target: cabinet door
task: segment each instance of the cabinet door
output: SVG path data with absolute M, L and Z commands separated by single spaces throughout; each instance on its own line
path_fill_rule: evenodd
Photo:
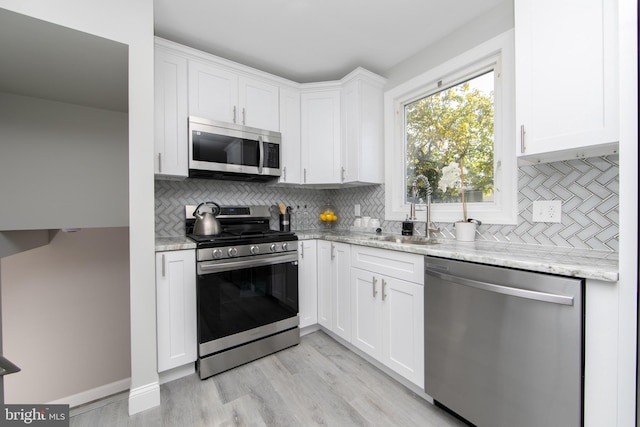
M 596 149 L 603 144 L 618 141 L 617 120 L 617 63 L 616 2 L 605 0 L 589 0 L 578 2 L 563 0 L 515 0 L 515 12 L 516 98 L 517 150 L 520 156 L 539 156 L 544 160 L 562 160 L 590 153 L 589 148 Z M 545 159 L 544 153 L 556 153 L 555 157 Z M 605 150 L 594 154 L 608 154 Z
M 238 81 L 239 85 L 239 122 L 244 125 L 256 128 L 276 131 L 280 131 L 279 122 L 279 89 L 277 86 L 243 76 L 241 76 Z
M 331 254 L 332 262 L 332 282 L 333 304 L 333 332 L 347 341 L 351 341 L 351 307 L 350 276 L 350 245 L 345 243 L 332 242 Z
M 187 86 L 187 59 L 156 48 L 154 63 L 154 134 L 155 156 L 154 171 L 156 175 L 188 177 L 188 173 Z
M 384 352 L 382 361 L 385 365 L 422 388 L 424 384 L 424 304 L 423 296 L 424 287 L 413 283 L 382 276 L 381 281 L 381 292 L 383 325 L 382 327 Z
M 195 361 L 197 354 L 197 329 L 195 257 L 195 250 L 185 250 L 156 253 L 156 284 L 158 367 L 159 372 L 184 365 Z
M 301 159 L 303 171 L 303 184 L 329 184 L 341 182 L 340 137 L 340 90 L 328 90 L 324 91 L 301 93 Z
M 189 61 L 189 115 L 208 119 L 234 123 L 238 123 L 238 77 L 236 73 L 195 61 Z
M 383 183 L 384 177 L 383 150 L 383 96 L 382 87 L 360 78 L 356 78 L 343 86 L 341 98 L 342 157 L 341 158 L 343 171 L 342 183 Z
M 299 91 L 292 89 L 286 89 L 280 88 L 280 130 L 282 138 L 281 149 L 281 167 L 282 173 L 279 179 L 279 183 L 301 184 L 301 159 L 300 122 L 301 118 L 300 113 L 300 95 Z
M 317 248 L 315 240 L 305 240 L 299 242 L 299 249 L 298 253 L 299 263 L 298 271 L 299 275 L 299 306 L 300 328 L 316 324 L 318 321 L 318 289 L 317 282 L 318 278 L 317 259 Z
M 332 277 L 331 242 L 319 240 L 317 244 L 318 290 L 318 323 L 329 330 L 333 329 L 332 319 L 333 315 L 332 302 L 333 304 L 332 293 Z
M 352 338 L 351 343 L 361 350 L 378 360 L 382 360 L 382 335 L 381 328 L 382 324 L 381 307 L 381 284 L 380 277 L 375 274 L 368 271 L 352 268 L 351 271 L 351 295 L 352 309 L 351 315 L 352 321 Z

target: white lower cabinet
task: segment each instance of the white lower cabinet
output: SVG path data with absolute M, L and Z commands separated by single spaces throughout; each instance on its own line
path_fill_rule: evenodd
M 351 313 L 350 268 L 350 244 L 318 240 L 318 323 L 347 341 L 351 341 Z
M 422 256 L 374 248 L 363 247 L 354 245 L 352 249 L 351 292 L 352 344 L 402 376 L 422 388 L 424 383 L 424 277 L 414 274 L 423 270 L 424 261 Z M 414 282 L 397 278 L 392 275 L 413 278 Z M 377 259 L 375 265 L 369 262 Z
M 197 357 L 197 334 L 196 289 L 195 250 L 179 250 L 179 251 L 156 252 L 156 288 L 157 324 L 158 372 L 169 370 L 195 361 Z
M 301 328 L 318 323 L 318 279 L 317 256 L 317 247 L 316 240 L 303 240 L 298 242 L 298 260 L 299 306 L 299 327 Z

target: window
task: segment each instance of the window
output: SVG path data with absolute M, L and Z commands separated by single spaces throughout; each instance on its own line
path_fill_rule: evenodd
M 432 219 L 437 222 L 453 222 L 462 219 L 462 199 L 466 202 L 469 217 L 479 219 L 484 223 L 515 224 L 517 212 L 517 183 L 513 115 L 513 32 L 509 31 L 385 93 L 386 162 L 385 215 L 386 220 L 404 220 L 409 212 L 409 203 L 416 202 L 422 219 L 426 192 L 421 175 L 428 179 L 432 192 Z

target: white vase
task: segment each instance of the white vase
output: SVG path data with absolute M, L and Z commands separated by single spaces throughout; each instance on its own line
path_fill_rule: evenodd
M 473 222 L 457 222 L 454 224 L 456 240 L 464 242 L 471 242 L 475 240 L 475 237 L 477 224 Z

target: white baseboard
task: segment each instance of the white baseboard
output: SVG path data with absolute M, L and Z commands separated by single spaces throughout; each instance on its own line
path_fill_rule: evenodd
M 159 382 L 155 382 L 130 390 L 129 397 L 129 414 L 130 416 L 135 414 L 155 407 L 160 405 L 160 387 Z
M 75 407 L 81 405 L 119 393 L 128 390 L 130 386 L 130 378 L 126 378 L 121 380 L 104 385 L 53 401 L 48 403 L 52 405 L 57 404 L 67 404 L 71 407 Z
M 195 366 L 195 362 L 165 371 L 159 373 L 159 380 L 160 384 L 164 384 L 184 377 L 192 374 L 196 372 Z

